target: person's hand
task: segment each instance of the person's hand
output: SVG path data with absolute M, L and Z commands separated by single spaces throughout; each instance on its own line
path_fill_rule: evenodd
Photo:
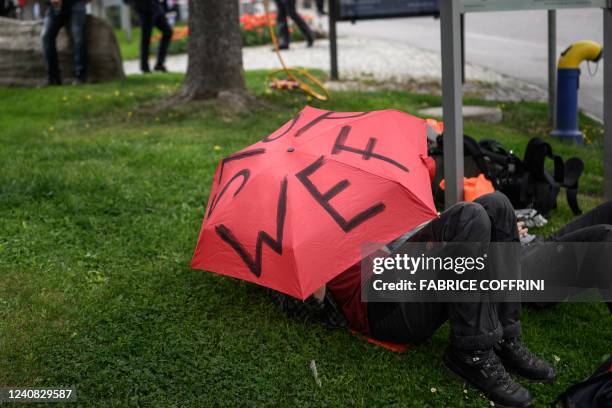
M 528 228 L 526 226 L 525 228 L 525 224 L 523 221 L 519 221 L 518 223 L 517 221 L 517 227 L 519 232 L 519 236 L 522 237 L 523 237 L 527 236 L 528 232 Z
M 313 295 L 317 300 L 322 301 L 325 297 L 326 290 L 326 286 L 325 285 L 321 287 L 314 292 Z

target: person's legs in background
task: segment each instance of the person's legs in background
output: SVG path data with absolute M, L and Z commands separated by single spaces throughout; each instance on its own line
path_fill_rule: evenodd
M 288 49 L 290 42 L 290 35 L 288 23 L 287 18 L 287 11 L 284 0 L 275 0 L 277 12 L 278 38 L 279 36 L 278 42 L 279 41 L 278 45 L 280 49 Z
M 140 68 L 143 73 L 150 73 L 149 61 L 150 43 L 151 35 L 153 26 L 154 18 L 153 14 L 147 11 L 139 10 L 139 15 L 141 27 L 140 59 Z
M 610 249 L 612 245 L 612 202 L 607 202 L 569 223 L 550 236 L 547 241 L 537 242 L 527 247 L 522 251 L 521 260 L 526 277 L 530 279 L 543 279 L 557 286 L 566 288 L 564 295 L 568 297 L 580 295 L 587 289 L 598 288 L 610 312 L 612 313 L 612 290 L 610 286 L 611 279 L 610 268 L 612 253 Z M 564 299 L 559 298 L 554 301 L 538 302 L 535 306 L 544 307 L 553 305 Z M 569 245 L 557 245 L 553 243 L 573 243 Z M 586 247 L 577 243 L 590 243 Z
M 324 9 L 324 0 L 316 0 L 316 4 L 317 12 L 321 15 L 326 15 L 326 13 Z
M 70 13 L 71 32 L 74 44 L 74 74 L 78 83 L 85 83 L 87 76 L 87 67 L 88 63 L 87 56 L 87 32 L 86 21 L 87 17 L 86 10 L 86 2 L 83 0 L 72 2 Z
M 173 31 L 168 22 L 164 13 L 160 13 L 155 16 L 154 21 L 156 27 L 162 32 L 162 36 L 159 45 L 157 56 L 157 61 L 154 70 L 163 72 L 167 72 L 165 65 L 165 61 L 167 53 L 172 37 Z
M 529 279 L 542 279 L 566 287 L 568 295 L 579 295 L 585 287 L 599 287 L 608 308 L 612 314 L 612 302 L 608 301 L 612 298 L 611 289 L 602 289 L 610 286 L 610 275 L 606 273 L 609 249 L 608 243 L 612 243 L 612 200 L 602 204 L 571 221 L 556 231 L 543 241 L 538 241 L 522 248 L 521 261 L 525 277 Z M 585 258 L 582 254 L 577 260 L 576 251 L 581 252 L 581 248 L 563 247 L 551 246 L 551 242 L 569 242 L 573 243 L 588 242 L 596 244 L 588 248 L 589 255 Z M 537 307 L 542 308 L 554 305 L 557 301 L 543 301 L 533 304 Z
M 561 228 L 553 233 L 549 238 L 549 240 L 556 241 L 560 239 L 565 235 L 586 227 L 603 224 L 612 225 L 612 201 L 604 203 L 571 221 Z
M 308 25 L 304 20 L 299 14 L 296 9 L 296 0 L 281 0 L 284 1 L 287 13 L 296 24 L 306 39 L 308 47 L 312 46 L 314 42 L 314 35 L 312 31 Z
M 61 85 L 61 78 L 56 43 L 56 39 L 60 29 L 67 22 L 68 16 L 67 10 L 63 7 L 59 10 L 55 10 L 55 7 L 48 6 L 45 16 L 42 34 L 43 51 L 44 55 L 47 75 L 47 85 Z

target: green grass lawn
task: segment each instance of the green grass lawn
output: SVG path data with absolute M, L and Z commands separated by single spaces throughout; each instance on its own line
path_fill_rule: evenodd
M 257 286 L 189 268 L 214 170 L 220 158 L 262 138 L 285 122 L 307 102 L 299 94 L 265 95 L 263 72 L 247 73 L 249 89 L 265 102 L 240 115 L 232 114 L 206 103 L 159 112 L 147 107 L 152 99 L 168 96 L 180 86 L 181 76 L 167 74 L 129 77 L 126 81 L 99 85 L 37 89 L 0 88 L 0 369 L 0 386 L 76 386 L 79 405 L 134 405 L 173 406 L 248 405 L 462 406 L 485 407 L 489 402 L 443 370 L 440 359 L 449 329 L 445 326 L 429 341 L 400 355 L 389 352 L 342 331 L 331 332 L 319 326 L 289 319 L 269 302 Z M 554 385 L 527 384 L 543 406 L 571 383 L 587 376 L 610 350 L 611 317 L 603 304 L 562 304 L 543 311 L 525 310 L 524 337 L 533 350 L 556 364 L 560 376 Z M 505 121 L 500 125 L 466 123 L 467 132 L 477 137 L 496 137 L 522 154 L 529 136 L 546 135 L 546 108 L 541 103 L 504 104 Z M 439 98 L 396 91 L 371 93 L 337 92 L 329 103 L 314 105 L 333 110 L 356 111 L 395 107 L 409 112 L 441 102 Z M 577 154 L 586 160 L 586 169 L 580 202 L 586 210 L 601 202 L 602 168 L 601 127 L 583 118 L 592 142 L 583 149 L 552 142 L 561 155 Z M 572 217 L 562 196 L 552 218 L 553 227 Z M 310 374 L 309 363 L 315 359 L 323 386 L 319 388 Z
M 132 37 L 129 42 L 124 31 L 120 29 L 115 29 L 115 34 L 118 41 L 123 60 L 127 60 L 138 59 L 140 55 L 140 27 L 132 27 Z

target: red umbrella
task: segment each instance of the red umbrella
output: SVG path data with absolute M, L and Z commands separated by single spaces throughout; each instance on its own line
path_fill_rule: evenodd
M 437 216 L 432 196 L 428 163 L 425 121 L 396 110 L 342 113 L 306 107 L 298 115 L 261 141 L 221 160 L 216 171 L 201 231 L 192 261 L 192 268 L 212 271 L 259 284 L 304 300 L 317 289 L 368 254 L 373 243 L 386 243 L 418 225 Z

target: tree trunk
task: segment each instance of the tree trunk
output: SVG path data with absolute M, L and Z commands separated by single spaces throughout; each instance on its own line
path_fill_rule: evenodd
M 214 98 L 224 91 L 239 93 L 245 93 L 242 59 L 242 41 L 239 22 L 239 4 L 237 0 L 189 0 L 189 28 L 188 67 L 181 94 L 188 99 L 201 99 Z

